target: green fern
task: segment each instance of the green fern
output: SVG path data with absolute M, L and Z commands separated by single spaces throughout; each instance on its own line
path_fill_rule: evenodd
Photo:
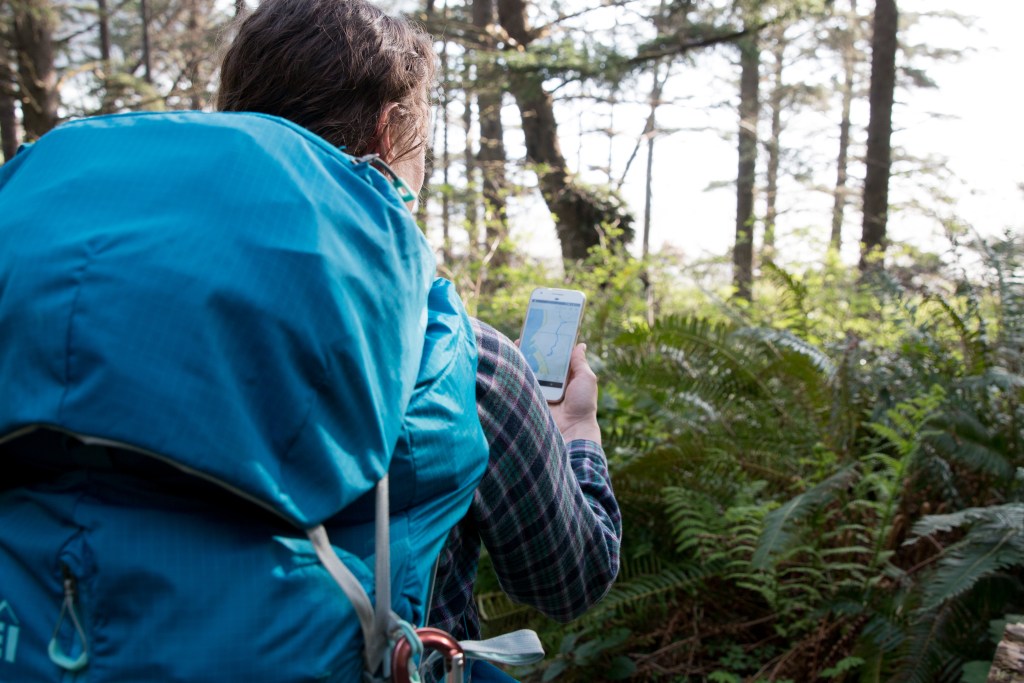
M 752 564 L 755 569 L 765 569 L 769 564 L 773 557 L 787 549 L 803 530 L 795 527 L 814 512 L 835 500 L 839 492 L 850 486 L 856 476 L 853 466 L 847 466 L 812 488 L 796 496 L 768 515 L 758 546 L 752 558 Z
M 720 575 L 723 564 L 713 562 L 703 565 L 680 565 L 664 567 L 656 574 L 640 575 L 625 581 L 617 582 L 608 595 L 584 618 L 584 623 L 590 623 L 601 620 L 611 614 L 620 614 L 627 610 L 634 612 L 641 610 L 655 600 L 666 600 L 680 593 L 692 593 L 712 577 Z
M 668 487 L 661 491 L 676 550 L 683 557 L 701 562 L 706 560 L 719 549 L 723 532 L 725 528 L 721 508 L 704 495 L 683 488 Z
M 964 374 L 971 375 L 978 375 L 982 374 L 991 367 L 990 349 L 988 344 L 984 319 L 979 313 L 977 300 L 973 296 L 967 297 L 968 307 L 967 315 L 961 315 L 956 309 L 953 304 L 944 297 L 937 295 L 932 295 L 926 300 L 937 306 L 946 316 L 958 336 L 962 353 Z M 977 327 L 973 328 L 968 316 L 977 320 Z
M 923 608 L 927 610 L 935 608 L 966 593 L 980 580 L 997 572 L 1013 567 L 1024 567 L 1024 503 L 1014 503 L 984 508 L 972 508 L 948 515 L 935 515 L 923 518 L 914 525 L 913 532 L 917 537 L 907 542 L 913 544 L 921 538 L 958 529 L 968 529 L 964 537 L 944 550 L 937 566 L 921 583 L 923 587 Z
M 774 300 L 779 310 L 775 317 L 775 322 L 803 337 L 807 337 L 808 331 L 807 322 L 810 318 L 808 307 L 809 291 L 806 285 L 791 273 L 780 267 L 773 262 L 769 261 L 761 265 L 762 274 L 776 289 Z

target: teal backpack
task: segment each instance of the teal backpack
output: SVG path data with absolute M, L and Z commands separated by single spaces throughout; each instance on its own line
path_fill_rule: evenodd
M 434 563 L 448 532 L 465 513 L 485 467 L 487 449 L 474 408 L 475 342 L 463 306 L 448 283 L 435 279 L 432 252 L 388 178 L 364 159 L 354 159 L 287 121 L 261 115 L 187 113 L 104 116 L 61 125 L 0 168 L 0 492 L 0 682 L 348 681 L 388 677 L 390 649 L 398 637 L 426 620 Z

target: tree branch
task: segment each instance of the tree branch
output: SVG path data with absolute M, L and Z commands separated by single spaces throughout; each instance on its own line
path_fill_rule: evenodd
M 597 10 L 615 7 L 622 7 L 638 1 L 636 0 L 606 0 L 599 5 L 582 9 L 578 11 L 560 15 L 546 24 L 534 29 L 533 33 L 542 34 L 547 33 L 552 27 L 570 20 Z
M 740 29 L 671 44 L 663 44 L 640 51 L 635 56 L 628 59 L 626 63 L 632 66 L 667 57 L 672 57 L 684 54 L 692 50 L 704 48 L 724 43 L 731 43 L 755 34 L 779 21 L 779 19 L 767 22 L 762 22 Z

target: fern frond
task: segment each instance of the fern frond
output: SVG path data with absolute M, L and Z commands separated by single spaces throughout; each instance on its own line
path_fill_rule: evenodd
M 805 360 L 819 373 L 825 378 L 831 379 L 838 369 L 828 354 L 804 339 L 786 330 L 780 330 L 768 328 L 746 328 L 739 331 L 738 335 L 759 343 L 767 345 L 771 349 L 792 354 Z
M 944 553 L 939 565 L 929 579 L 924 582 L 924 609 L 932 609 L 967 592 L 980 580 L 1006 568 L 1024 566 L 1024 545 L 1019 536 L 1019 532 L 1007 531 L 1000 538 L 991 540 L 983 544 L 964 543 L 958 544 Z
M 980 522 L 993 522 L 997 527 L 1009 527 L 1020 530 L 1024 523 L 1024 503 L 1013 503 L 999 506 L 968 508 L 955 513 L 939 515 L 930 515 L 921 519 L 912 526 L 912 533 L 917 537 L 921 537 L 941 532 L 948 532 L 961 527 Z M 917 538 L 908 540 L 907 544 L 915 542 Z
M 741 345 L 731 338 L 732 328 L 726 325 L 713 323 L 703 319 L 680 316 L 668 316 L 659 320 L 650 328 L 634 330 L 617 337 L 613 365 L 616 372 L 646 385 L 667 390 L 693 392 L 715 405 L 733 393 L 746 391 L 745 387 L 762 386 L 758 371 L 759 365 Z
M 766 569 L 774 556 L 786 550 L 796 536 L 793 526 L 821 507 L 835 499 L 837 494 L 851 485 L 858 474 L 853 465 L 845 467 L 812 488 L 796 496 L 779 508 L 769 513 L 765 520 L 765 527 L 752 560 L 752 564 L 755 569 Z
M 960 679 L 959 675 L 963 660 L 948 648 L 946 641 L 951 633 L 956 633 L 964 629 L 964 623 L 971 618 L 950 604 L 936 610 L 925 610 L 917 613 L 909 629 L 904 651 L 899 660 L 898 669 L 892 679 L 895 683 L 957 683 Z
M 787 271 L 770 260 L 761 265 L 762 276 L 768 280 L 778 288 L 775 298 L 781 309 L 779 318 L 786 327 L 795 331 L 802 336 L 806 336 L 808 317 L 806 307 L 808 292 L 806 285 Z
M 974 508 L 950 515 L 927 517 L 915 524 L 913 531 L 918 537 L 971 525 L 964 538 L 944 550 L 937 566 L 923 581 L 923 609 L 933 609 L 969 591 L 982 579 L 1009 567 L 1024 566 L 1024 504 L 1015 503 L 987 508 Z
M 514 602 L 502 591 L 493 591 L 476 595 L 475 598 L 477 609 L 482 620 L 487 621 L 494 621 L 505 620 L 511 617 L 525 614 L 531 611 L 529 607 Z
M 594 608 L 587 618 L 594 618 L 615 611 L 641 607 L 651 599 L 667 596 L 681 592 L 689 592 L 706 582 L 710 578 L 719 574 L 722 568 L 720 563 L 710 563 L 703 565 L 680 565 L 664 568 L 657 574 L 637 576 L 627 581 L 616 583 L 602 601 Z
M 868 641 L 882 653 L 890 653 L 896 651 L 906 640 L 906 635 L 903 624 L 893 615 L 882 612 L 876 612 L 867 622 L 861 634 L 861 638 Z
M 946 314 L 948 319 L 957 333 L 962 347 L 965 370 L 967 375 L 979 375 L 984 373 L 990 365 L 988 348 L 984 338 L 984 327 L 972 329 L 965 317 L 960 315 L 953 305 L 942 296 L 932 295 L 926 300 L 936 305 Z

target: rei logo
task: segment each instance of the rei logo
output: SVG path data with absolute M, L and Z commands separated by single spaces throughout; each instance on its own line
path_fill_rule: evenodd
M 4 663 L 14 663 L 16 659 L 18 641 L 20 629 L 18 620 L 9 604 L 5 601 L 0 601 L 0 666 Z

